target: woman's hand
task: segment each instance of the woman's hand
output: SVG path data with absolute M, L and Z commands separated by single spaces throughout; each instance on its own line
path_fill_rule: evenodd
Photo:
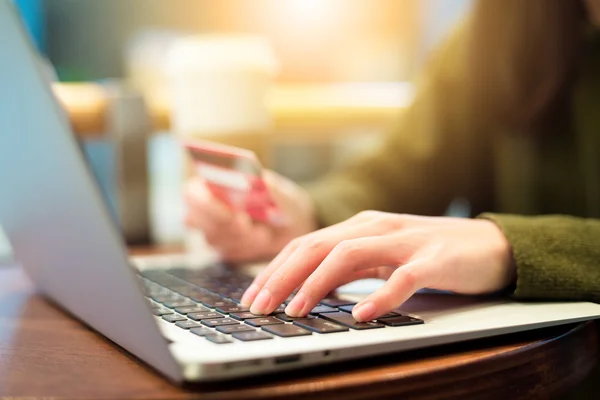
M 360 213 L 351 219 L 293 240 L 256 278 L 242 298 L 242 304 L 256 314 L 269 314 L 287 298 L 294 289 L 300 287 L 293 300 L 287 305 L 286 313 L 291 316 L 305 316 L 327 293 L 339 286 L 362 278 L 379 278 L 388 280 L 383 286 L 354 307 L 352 316 L 359 321 L 371 320 L 396 308 L 421 288 L 432 288 L 466 294 L 480 294 L 496 292 L 505 288 L 515 281 L 516 272 L 509 243 L 498 227 L 491 221 L 442 217 L 433 218 L 369 211 Z
M 234 211 L 211 195 L 201 179 L 192 177 L 187 186 L 185 196 L 188 207 L 186 218 L 186 225 L 204 232 L 207 241 L 220 255 L 226 261 L 239 262 L 273 258 L 288 242 L 295 238 L 315 230 L 317 226 L 313 208 L 312 200 L 306 191 L 291 181 L 271 171 L 265 171 L 264 178 L 270 192 L 283 214 L 285 220 L 281 226 L 276 226 L 252 221 L 246 213 Z

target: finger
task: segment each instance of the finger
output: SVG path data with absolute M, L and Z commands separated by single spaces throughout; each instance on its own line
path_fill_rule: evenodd
M 373 274 L 378 274 L 377 268 L 383 265 L 398 265 L 409 257 L 405 252 L 408 247 L 402 245 L 401 238 L 397 235 L 384 235 L 346 240 L 339 243 L 308 278 L 286 309 L 287 314 L 293 316 L 302 316 L 308 312 L 324 297 L 333 289 L 339 285 L 346 275 L 358 271 L 368 269 L 374 269 Z
M 293 290 L 309 277 L 335 246 L 342 240 L 380 234 L 383 228 L 378 224 L 368 221 L 369 222 L 351 225 L 331 227 L 304 237 L 299 243 L 295 244 L 296 248 L 281 264 L 270 269 L 261 275 L 261 280 L 266 281 L 250 306 L 251 312 L 259 314 L 268 314 L 285 300 Z M 259 289 L 261 281 L 258 281 L 254 290 Z
M 435 270 L 431 268 L 432 262 L 428 259 L 419 259 L 402 266 L 397 269 L 390 277 L 383 286 L 358 304 L 353 309 L 353 317 L 358 321 L 369 321 L 387 313 L 402 304 L 418 290 L 429 286 L 429 282 L 435 281 L 435 277 L 430 274 Z
M 233 212 L 227 206 L 212 195 L 201 181 L 193 180 L 189 182 L 185 195 L 185 199 L 188 205 L 188 209 L 192 222 L 201 225 L 223 223 L 229 222 L 233 217 Z M 202 226 L 197 227 L 202 229 Z

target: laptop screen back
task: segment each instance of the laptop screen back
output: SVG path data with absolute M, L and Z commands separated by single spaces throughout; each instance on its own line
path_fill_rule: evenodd
M 0 222 L 12 245 L 16 261 L 21 264 L 39 289 L 77 317 L 175 380 L 181 380 L 180 373 L 138 287 L 137 278 L 129 266 L 124 245 L 87 167 L 64 113 L 58 104 L 40 68 L 36 52 L 28 40 L 15 9 L 9 0 L 0 0 L 0 188 Z

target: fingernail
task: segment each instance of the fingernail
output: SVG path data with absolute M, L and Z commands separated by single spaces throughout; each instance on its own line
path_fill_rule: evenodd
M 252 303 L 256 297 L 260 289 L 258 285 L 254 284 L 252 284 L 244 293 L 241 299 L 241 305 L 245 307 L 249 307 Z
M 353 308 L 353 315 L 356 320 L 362 322 L 372 320 L 375 315 L 376 311 L 375 305 L 371 302 L 366 302 L 358 305 Z
M 298 292 L 291 301 L 286 308 L 285 311 L 286 314 L 293 317 L 301 316 L 300 314 L 305 306 L 306 304 L 306 296 L 302 292 Z
M 266 310 L 269 306 L 271 302 L 272 296 L 269 290 L 265 288 L 263 288 L 256 298 L 252 304 L 250 308 L 250 312 L 254 314 L 260 315 L 264 314 Z

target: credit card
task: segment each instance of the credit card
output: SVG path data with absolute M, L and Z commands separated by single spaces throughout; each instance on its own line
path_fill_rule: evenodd
M 270 194 L 263 178 L 263 169 L 254 152 L 244 149 L 203 140 L 193 140 L 182 143 L 192 158 L 195 173 L 204 180 L 207 187 L 214 196 L 235 211 L 244 211 L 254 220 L 278 225 L 284 223 L 283 215 Z

